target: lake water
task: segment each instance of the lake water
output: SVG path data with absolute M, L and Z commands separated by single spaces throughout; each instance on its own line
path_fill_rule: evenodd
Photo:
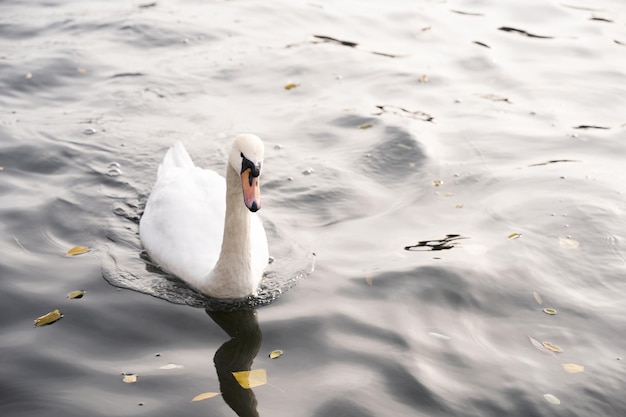
M 335 416 L 624 416 L 626 380 L 626 195 L 626 4 L 618 0 L 440 1 L 108 1 L 0 1 L 0 366 L 0 415 L 5 416 Z M 138 221 L 164 152 L 176 139 L 183 142 L 198 165 L 222 171 L 230 140 L 239 132 L 254 132 L 266 141 L 262 209 L 278 271 L 298 285 L 257 311 L 211 312 L 187 304 L 189 291 L 145 265 L 137 239 Z M 250 390 L 233 383 L 232 371 L 265 370 L 268 382 Z M 34 327 L 32 320 L 57 308 L 65 317 L 49 326 Z M 315 252 L 315 272 L 295 282 L 295 270 L 309 268 Z M 92 251 L 69 258 L 66 251 L 81 244 Z M 206 391 L 224 394 L 200 401 L 190 401 Z M 81 299 L 66 298 L 74 289 L 87 291 Z M 124 373 L 137 375 L 136 383 L 124 383 Z

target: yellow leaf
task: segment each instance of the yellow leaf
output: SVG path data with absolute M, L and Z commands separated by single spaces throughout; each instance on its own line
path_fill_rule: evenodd
M 576 241 L 576 240 L 566 237 L 559 237 L 559 244 L 562 248 L 567 249 L 576 249 L 580 246 L 580 242 Z
M 263 385 L 267 383 L 267 377 L 265 369 L 259 369 L 257 370 L 243 371 L 235 372 L 231 372 L 239 384 L 244 388 L 248 389 Z
M 68 256 L 74 256 L 86 253 L 92 250 L 88 247 L 84 246 L 76 246 L 72 248 L 65 254 Z
M 67 297 L 70 299 L 76 299 L 81 298 L 84 296 L 85 292 L 84 290 L 77 290 L 69 293 Z
M 418 82 L 420 83 L 424 83 L 428 82 L 428 78 L 427 75 L 424 74 L 422 75 L 418 78 Z
M 123 374 L 123 382 L 128 383 L 136 383 L 138 378 L 139 377 L 135 374 Z
M 541 295 L 536 291 L 534 291 L 533 294 L 536 301 L 540 306 L 541 304 L 542 306 L 543 302 Z
M 561 401 L 555 396 L 551 394 L 544 394 L 544 398 L 549 402 L 555 405 L 557 405 L 561 404 Z
M 207 392 L 196 395 L 191 401 L 193 402 L 196 401 L 200 401 L 212 398 L 217 396 L 221 394 L 220 393 L 214 392 Z
M 459 209 L 463 208 L 463 204 L 458 204 L 454 207 L 458 209 Z
M 564 369 L 567 373 L 577 373 L 584 372 L 584 366 L 579 365 L 571 363 L 566 363 L 568 364 L 562 364 L 562 365 Z
M 520 233 L 515 232 L 508 235 L 508 239 L 517 239 L 523 235 Z
M 437 180 L 433 180 L 433 185 L 435 186 L 439 186 L 443 184 L 443 181 L 439 179 L 435 179 Z
M 290 90 L 299 86 L 300 85 L 292 82 L 287 84 L 283 87 L 287 90 Z
M 563 351 L 564 350 L 560 347 L 551 343 L 552 342 L 543 342 L 542 345 L 546 348 L 554 352 L 558 353 L 562 353 Z
M 269 354 L 269 358 L 274 359 L 279 357 L 282 356 L 283 352 L 282 350 L 274 350 Z
M 63 317 L 63 316 L 58 309 L 56 309 L 34 320 L 35 326 L 39 327 L 51 324 Z
M 373 127 L 373 124 L 369 123 L 365 123 L 367 124 L 363 124 L 358 127 L 360 129 L 368 129 Z
M 544 307 L 543 312 L 549 315 L 556 315 L 558 311 L 552 308 L 545 308 Z

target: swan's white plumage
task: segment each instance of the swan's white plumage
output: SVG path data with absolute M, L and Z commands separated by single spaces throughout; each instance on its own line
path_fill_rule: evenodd
M 240 135 L 235 140 L 227 168 L 227 180 L 216 172 L 196 167 L 183 145 L 179 141 L 168 150 L 158 171 L 157 180 L 146 205 L 140 224 L 140 237 L 146 251 L 160 267 L 182 279 L 198 290 L 208 295 L 223 298 L 239 298 L 253 293 L 257 288 L 269 259 L 266 235 L 259 217 L 245 208 L 239 174 L 241 170 L 241 161 L 238 168 L 233 167 L 232 155 L 253 154 L 262 159 L 263 153 L 261 140 L 252 135 Z M 228 205 L 231 219 L 226 226 L 228 237 L 222 248 L 227 206 L 227 181 L 240 190 L 230 190 Z M 225 253 L 220 262 L 220 267 L 215 269 L 223 249 Z M 260 146 L 260 150 L 252 146 Z

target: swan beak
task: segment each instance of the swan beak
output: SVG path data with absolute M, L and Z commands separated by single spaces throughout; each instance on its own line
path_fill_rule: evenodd
M 260 187 L 259 182 L 259 176 L 252 176 L 252 169 L 248 168 L 243 171 L 241 175 L 242 181 L 242 185 L 244 197 L 244 202 L 247 207 L 250 211 L 254 212 L 258 211 L 261 207 Z

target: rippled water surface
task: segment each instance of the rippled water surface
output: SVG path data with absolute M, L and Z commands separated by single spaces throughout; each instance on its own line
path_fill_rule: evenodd
M 625 271 L 626 7 L 622 1 L 332 1 L 47 1 L 0 2 L 0 352 L 0 415 L 5 416 L 316 416 L 622 416 L 626 414 L 626 275 Z M 223 172 L 230 139 L 239 132 L 254 132 L 266 141 L 262 213 L 268 232 L 280 286 L 298 285 L 259 310 L 211 311 L 187 305 L 192 295 L 174 279 L 163 276 L 145 263 L 137 237 L 138 220 L 166 148 L 181 139 L 198 165 Z M 240 388 L 231 372 L 265 369 L 267 383 L 251 389 Z M 49 326 L 34 327 L 32 320 L 57 308 L 65 317 Z M 68 258 L 65 252 L 77 244 L 91 247 L 90 253 Z M 296 282 L 295 271 L 309 268 L 314 251 L 316 271 Z M 221 392 L 214 398 L 191 402 L 204 392 Z M 84 298 L 67 299 L 68 292 L 85 289 Z M 123 374 L 136 374 L 136 383 L 123 383 Z M 276 360 L 268 357 L 275 349 L 284 351 Z

